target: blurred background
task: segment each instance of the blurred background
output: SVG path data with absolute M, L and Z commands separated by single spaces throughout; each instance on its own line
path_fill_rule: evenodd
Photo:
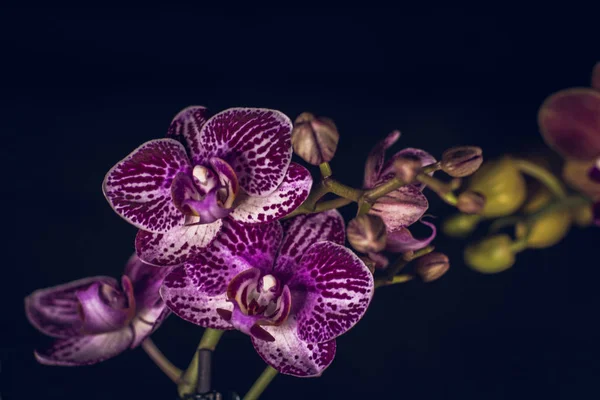
M 0 349 L 0 398 L 5 399 L 175 399 L 175 388 L 139 348 L 95 366 L 79 368 L 49 367 L 36 364 L 32 353 L 43 337 L 28 324 L 23 311 L 23 298 L 33 290 L 93 275 L 119 275 L 132 250 L 135 230 L 113 212 L 101 193 L 101 183 L 107 170 L 141 143 L 164 136 L 172 117 L 186 105 L 203 104 L 215 112 L 234 106 L 268 107 L 283 111 L 293 119 L 303 110 L 333 118 L 342 134 L 336 158 L 331 162 L 335 177 L 348 184 L 360 185 L 364 161 L 371 146 L 395 128 L 404 134 L 392 151 L 407 147 L 422 147 L 437 157 L 449 146 L 464 144 L 480 145 L 488 159 L 510 151 L 528 155 L 543 146 L 536 124 L 537 109 L 547 95 L 565 87 L 588 86 L 591 68 L 600 58 L 598 23 L 586 8 L 558 16 L 465 12 L 455 9 L 431 9 L 426 14 L 394 9 L 306 9 L 283 10 L 182 8 L 90 9 L 7 9 L 0 11 L 2 178 L 3 211 L 2 322 Z M 558 399 L 599 398 L 598 292 L 598 230 L 574 228 L 565 240 L 551 249 L 521 253 L 513 269 L 489 277 L 470 270 L 462 263 L 462 242 L 440 236 L 434 244 L 451 257 L 451 271 L 431 285 L 415 281 L 378 290 L 365 319 L 338 340 L 338 356 L 319 380 L 278 376 L 262 397 L 266 399 L 516 399 L 535 398 Z M 245 335 L 236 332 L 224 335 L 215 355 L 215 388 L 245 393 L 265 366 Z M 172 316 L 152 338 L 179 367 L 186 367 L 203 330 Z M 437 224 L 453 210 L 427 192 Z

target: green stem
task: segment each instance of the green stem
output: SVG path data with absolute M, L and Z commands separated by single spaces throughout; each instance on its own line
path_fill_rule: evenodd
M 408 282 L 414 278 L 414 276 L 406 274 L 402 274 L 404 275 L 398 275 L 394 276 L 391 280 L 376 280 L 375 283 L 375 287 L 376 289 L 383 286 L 387 286 L 395 284 Z
M 534 163 L 521 159 L 514 159 L 513 163 L 519 171 L 536 179 L 546 186 L 556 197 L 563 198 L 567 195 L 565 190 L 561 181 L 557 178 L 548 170 Z
M 398 282 L 394 282 L 396 275 L 409 263 L 414 260 L 432 252 L 435 248 L 432 244 L 425 247 L 414 252 L 409 252 L 405 253 L 400 257 L 391 265 L 388 267 L 386 275 L 383 277 L 377 278 L 375 282 L 375 287 L 385 286 L 394 283 L 399 283 L 404 280 L 402 280 L 404 275 L 401 275 Z
M 278 373 L 279 372 L 270 366 L 267 366 L 263 372 L 255 382 L 250 389 L 243 398 L 243 400 L 254 400 L 258 399 L 263 392 Z
M 426 174 L 420 174 L 417 176 L 417 180 L 425 185 L 436 193 L 442 200 L 451 205 L 456 206 L 458 200 L 452 190 L 452 186 L 456 184 L 454 183 L 447 184 L 437 179 Z
M 327 178 L 331 176 L 332 174 L 332 170 L 328 162 L 324 162 L 319 165 L 320 171 L 323 178 Z
M 224 331 L 208 328 L 204 332 L 193 358 L 180 380 L 178 386 L 178 392 L 180 397 L 183 398 L 186 394 L 195 393 L 198 379 L 198 371 L 199 367 L 198 363 L 199 355 L 198 350 L 206 349 L 214 351 Z
M 169 361 L 166 357 L 158 348 L 149 337 L 142 342 L 141 346 L 146 353 L 149 357 L 173 382 L 178 383 L 182 375 L 182 371 Z
M 363 190 L 350 187 L 330 178 L 323 180 L 324 187 L 325 185 L 329 192 L 353 201 L 357 203 L 363 194 Z
M 352 203 L 352 200 L 340 197 L 335 199 L 334 199 L 317 203 L 315 207 L 314 212 L 320 212 L 339 208 L 347 205 Z

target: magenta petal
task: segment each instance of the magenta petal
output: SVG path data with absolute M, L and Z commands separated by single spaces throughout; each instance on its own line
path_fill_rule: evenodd
M 340 244 L 345 243 L 345 228 L 344 219 L 337 210 L 330 210 L 325 212 L 320 213 L 297 216 L 283 222 L 284 238 L 275 266 L 275 270 L 284 277 L 288 277 L 292 275 L 304 254 L 311 245 L 320 241 L 328 241 Z
M 273 192 L 265 197 L 261 197 L 251 196 L 245 193 L 241 194 L 237 204 L 230 216 L 234 220 L 245 223 L 257 223 L 270 222 L 278 219 L 290 213 L 303 203 L 308 196 L 312 183 L 312 177 L 307 169 L 296 163 L 291 163 L 288 169 L 284 179 L 280 186 Z
M 295 302 L 303 297 L 300 309 L 291 311 L 296 313 L 299 338 L 311 343 L 321 343 L 335 338 L 344 333 L 356 324 L 365 313 L 374 293 L 374 281 L 373 276 L 366 265 L 351 251 L 346 247 L 330 242 L 319 242 L 310 247 L 301 260 L 292 280 L 288 284 L 291 290 Z
M 27 318 L 34 327 L 46 335 L 58 338 L 67 338 L 79 335 L 83 325 L 83 321 L 78 310 L 79 304 L 76 294 L 79 290 L 84 290 L 95 284 L 109 284 L 117 286 L 117 282 L 114 278 L 102 276 L 98 276 L 77 280 L 66 284 L 58 285 L 53 287 L 37 290 L 25 298 L 25 307 Z
M 331 340 L 323 343 L 308 343 L 302 340 L 298 337 L 296 323 L 293 318 L 289 318 L 282 326 L 263 326 L 262 328 L 270 334 L 276 340 L 270 341 L 252 338 L 252 342 L 256 350 L 265 362 L 281 373 L 299 377 L 318 377 L 332 362 L 335 356 L 336 348 L 335 340 Z
M 411 158 L 420 161 L 422 167 L 436 163 L 437 160 L 430 154 L 424 150 L 413 148 L 405 148 L 392 156 L 383 166 L 380 175 L 379 175 L 377 184 L 380 184 L 394 177 L 395 175 L 393 163 L 396 159 L 403 157 Z M 422 190 L 425 185 L 418 183 L 413 185 Z
M 190 157 L 194 164 L 202 163 L 205 160 L 198 157 L 200 153 L 200 146 L 199 141 L 201 129 L 208 119 L 208 110 L 202 106 L 191 106 L 184 109 L 177 114 L 172 121 L 167 133 L 167 137 L 173 138 L 178 140 L 185 145 L 188 150 Z
M 249 195 L 265 196 L 273 192 L 282 182 L 290 162 L 292 153 L 291 138 L 292 124 L 288 117 L 278 111 L 266 109 L 248 108 L 232 108 L 219 113 L 209 119 L 201 130 L 200 139 L 200 151 L 197 156 L 201 159 L 209 159 L 213 157 L 218 157 L 223 159 L 233 167 L 238 177 L 241 186 Z
M 43 351 L 37 351 L 34 353 L 37 360 L 41 363 L 46 365 L 65 366 L 81 366 L 95 364 L 113 357 L 128 349 L 133 339 L 133 332 L 129 326 L 118 331 L 94 335 L 89 335 L 56 340 L 50 348 Z
M 80 310 L 83 320 L 83 332 L 86 334 L 97 334 L 120 330 L 127 325 L 135 310 L 135 303 L 133 300 L 133 290 L 129 278 L 125 277 L 123 281 L 123 285 L 126 291 L 125 293 L 115 285 L 100 283 L 94 283 L 86 288 L 79 290 L 76 294 L 79 304 Z
M 415 251 L 424 248 L 430 244 L 436 236 L 436 228 L 434 224 L 426 221 L 420 221 L 425 225 L 431 228 L 432 232 L 428 237 L 421 239 L 416 239 L 408 229 L 404 227 L 387 235 L 386 251 L 393 252 L 398 252 Z
M 186 261 L 191 259 L 204 250 L 215 238 L 221 230 L 223 224 L 222 220 L 217 220 L 210 224 L 187 226 L 176 228 L 169 232 L 164 234 L 160 234 L 152 233 L 141 230 L 137 233 L 135 242 L 136 252 L 139 257 L 145 262 L 157 266 L 172 266 L 181 264 Z
M 429 205 L 427 199 L 418 188 L 412 185 L 408 185 L 399 188 L 376 200 L 369 213 L 381 217 L 390 233 L 402 228 L 410 225 L 419 220 L 427 210 Z
M 371 188 L 375 186 L 379 179 L 383 165 L 384 165 L 385 155 L 386 150 L 394 144 L 400 137 L 400 131 L 393 131 L 384 139 L 376 144 L 369 154 L 365 165 L 364 178 L 364 182 L 363 186 L 366 188 Z
M 106 198 L 112 207 L 118 214 L 136 227 L 155 233 L 164 233 L 184 224 L 185 218 L 181 211 L 176 208 L 171 196 L 171 183 L 178 172 L 189 172 L 190 166 L 185 150 L 182 144 L 172 139 L 161 139 L 147 142 L 139 147 L 113 167 L 107 174 L 103 183 L 103 190 Z

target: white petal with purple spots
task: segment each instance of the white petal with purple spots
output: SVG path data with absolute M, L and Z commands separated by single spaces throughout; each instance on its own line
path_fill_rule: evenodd
M 200 150 L 200 144 L 199 142 L 201 129 L 208 119 L 208 110 L 202 106 L 191 106 L 182 110 L 175 116 L 170 125 L 166 136 L 172 138 L 179 140 L 187 149 L 191 160 L 196 164 L 206 163 L 207 160 L 199 158 Z

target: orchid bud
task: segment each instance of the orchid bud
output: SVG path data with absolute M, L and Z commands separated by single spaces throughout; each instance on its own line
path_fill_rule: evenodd
M 394 160 L 393 167 L 395 172 L 398 179 L 407 184 L 414 182 L 417 176 L 420 172 L 422 168 L 421 162 L 418 158 L 404 157 L 399 157 Z
M 456 207 L 462 212 L 466 214 L 480 214 L 485 206 L 485 197 L 480 193 L 473 191 L 465 191 L 458 196 L 457 203 Z
M 511 158 L 506 157 L 501 159 L 485 163 L 471 178 L 468 187 L 469 190 L 477 192 L 485 196 L 485 203 L 481 215 L 487 218 L 492 218 L 510 215 L 517 211 L 525 201 L 527 193 L 525 180 L 517 168 L 512 162 Z
M 512 243 L 510 236 L 505 234 L 501 234 L 488 237 L 479 242 L 470 245 L 465 249 L 464 254 L 465 263 L 471 268 L 479 272 L 488 274 L 499 273 L 511 267 L 515 262 L 515 253 L 511 247 Z
M 528 230 L 526 225 L 522 222 L 517 224 L 515 233 L 517 239 L 524 238 L 527 234 L 527 248 L 545 248 L 553 246 L 565 237 L 570 229 L 572 218 L 568 209 L 563 209 L 546 213 L 535 220 Z M 525 206 L 523 210 L 525 214 L 532 214 L 539 210 L 549 203 L 553 198 L 551 193 L 546 189 L 539 189 L 532 197 Z
M 447 235 L 451 237 L 458 238 L 465 238 L 475 230 L 477 226 L 481 219 L 481 216 L 477 215 L 470 215 L 466 214 L 458 213 L 444 220 L 442 227 L 443 232 Z
M 448 257 L 444 254 L 439 252 L 433 252 L 421 257 L 417 260 L 417 264 L 415 268 L 416 273 L 419 275 L 424 282 L 431 282 L 438 279 L 446 273 L 450 266 Z
M 588 204 L 584 204 L 571 210 L 571 216 L 575 224 L 579 227 L 586 227 L 591 226 L 594 221 L 594 217 L 593 208 Z
M 347 228 L 347 238 L 353 248 L 360 252 L 367 253 L 376 253 L 381 251 L 385 248 L 387 236 L 386 227 L 382 219 L 376 215 L 366 214 L 357 217 L 350 221 Z
M 294 152 L 309 164 L 318 165 L 322 163 L 331 161 L 336 151 L 339 139 L 339 134 L 334 122 L 330 119 L 321 117 L 317 119 L 312 113 L 304 112 L 297 117 L 295 121 L 291 139 Z
M 449 175 L 456 178 L 465 177 L 471 175 L 477 171 L 483 162 L 482 151 L 481 147 L 471 146 L 462 146 L 449 149 L 444 152 L 442 156 L 441 165 L 442 170 Z

